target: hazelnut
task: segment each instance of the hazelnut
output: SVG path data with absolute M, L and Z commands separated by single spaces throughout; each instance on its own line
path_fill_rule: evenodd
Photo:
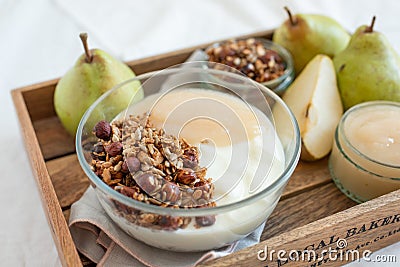
M 163 230 L 174 230 L 178 229 L 181 223 L 181 219 L 179 217 L 165 216 L 161 216 L 160 221 L 159 219 L 159 224 L 162 228 L 163 226 Z
M 207 216 L 203 216 L 195 217 L 196 224 L 201 227 L 204 227 L 213 225 L 215 223 L 216 219 L 214 215 L 211 215 Z
M 127 164 L 126 161 L 127 160 L 123 161 L 122 165 L 121 166 L 121 172 L 126 173 L 124 174 L 129 173 L 129 169 Z
M 199 181 L 195 183 L 194 186 L 195 187 L 201 187 L 205 185 L 206 183 L 203 181 Z
M 126 164 L 127 169 L 131 172 L 136 172 L 140 170 L 141 164 L 138 158 L 133 156 L 127 158 L 124 163 Z
M 176 177 L 176 181 L 183 184 L 188 185 L 192 184 L 193 183 L 197 180 L 197 176 L 195 172 L 191 169 L 187 168 L 179 169 Z
M 137 191 L 136 189 L 135 191 L 135 188 L 124 186 L 120 189 L 120 193 L 128 197 L 132 198 L 133 196 Z
M 183 155 L 183 167 L 193 169 L 195 169 L 197 165 L 198 167 L 198 153 L 196 149 L 194 148 L 188 148 L 184 150 Z
M 123 150 L 123 146 L 121 142 L 114 142 L 109 145 L 105 147 L 106 152 L 110 155 L 108 156 L 114 157 L 121 154 Z
M 185 149 L 183 153 L 184 157 L 192 161 L 198 162 L 198 153 L 196 149 L 194 148 L 188 148 L 186 149 Z
M 111 124 L 104 120 L 102 120 L 95 125 L 94 130 L 96 137 L 103 140 L 107 141 L 110 140 L 110 139 L 112 132 Z
M 193 161 L 187 160 L 189 159 L 184 158 L 183 161 L 183 167 L 186 168 L 195 169 L 198 165 L 199 164 Z
M 156 179 L 152 173 L 143 173 L 135 178 L 135 180 L 139 187 L 148 194 L 150 195 L 155 188 L 156 187 L 156 183 L 155 179 Z
M 162 191 L 164 191 L 166 193 L 166 197 L 165 201 L 169 202 L 174 203 L 179 199 L 180 195 L 180 191 L 179 186 L 175 184 L 170 182 L 166 182 L 163 186 Z
M 104 160 L 106 159 L 105 154 L 105 150 L 103 145 L 100 141 L 99 143 L 95 144 L 92 151 L 92 155 L 93 159 Z

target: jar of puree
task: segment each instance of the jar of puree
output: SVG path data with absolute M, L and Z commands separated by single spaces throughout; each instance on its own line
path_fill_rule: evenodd
M 337 186 L 342 192 L 355 201 L 361 203 L 396 190 L 400 188 L 400 103 L 388 101 L 372 101 L 359 104 L 347 110 L 341 119 L 335 133 L 332 151 L 329 160 L 329 168 L 331 176 Z

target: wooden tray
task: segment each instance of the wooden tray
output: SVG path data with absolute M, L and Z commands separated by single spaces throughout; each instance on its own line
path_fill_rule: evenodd
M 315 249 L 319 252 L 334 244 L 338 238 L 345 238 L 349 249 L 359 248 L 374 251 L 400 240 L 400 190 L 360 205 L 352 201 L 339 191 L 332 182 L 327 167 L 327 158 L 313 163 L 300 162 L 289 182 L 281 199 L 266 225 L 259 244 L 242 250 L 225 257 L 210 262 L 205 265 L 224 266 L 280 266 L 286 262 L 276 260 L 276 253 L 272 262 L 259 261 L 256 254 L 267 246 L 269 250 L 292 250 Z M 89 185 L 88 179 L 82 171 L 75 154 L 74 141 L 63 129 L 53 109 L 53 94 L 58 79 L 13 90 L 12 95 L 21 125 L 21 129 L 34 174 L 38 185 L 42 201 L 58 252 L 63 266 L 85 266 L 94 264 L 78 253 L 71 237 L 67 223 L 71 204 L 78 200 Z M 129 66 L 138 74 L 164 68 L 185 61 L 192 51 L 198 48 L 205 48 L 207 44 L 144 59 L 128 62 Z M 318 266 L 322 264 L 329 266 L 343 265 L 344 261 L 292 262 L 286 265 Z M 253 36 L 271 38 L 272 31 L 265 31 L 242 37 Z

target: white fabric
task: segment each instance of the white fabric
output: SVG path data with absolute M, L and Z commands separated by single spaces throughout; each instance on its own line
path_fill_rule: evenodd
M 122 0 L 111 1 L 89 0 L 84 1 L 38 0 L 34 1 L 22 0 L 0 0 L 0 83 L 1 139 L 2 185 L 0 189 L 0 239 L 2 243 L 0 251 L 0 266 L 60 266 L 59 260 L 41 204 L 37 188 L 32 175 L 18 127 L 18 123 L 9 92 L 14 88 L 62 76 L 72 65 L 82 50 L 78 35 L 82 31 L 89 31 L 89 43 L 91 47 L 100 47 L 123 60 L 130 60 L 156 54 L 210 41 L 276 27 L 286 18 L 281 6 L 288 5 L 295 12 L 319 13 L 329 15 L 341 22 L 349 31 L 353 31 L 358 25 L 369 23 L 372 15 L 377 15 L 376 30 L 384 32 L 396 50 L 400 52 L 400 27 L 398 15 L 400 8 L 400 2 L 391 0 L 367 0 L 363 1 L 347 0 L 314 0 L 302 1 L 250 0 L 245 1 L 233 0 L 148 0 L 144 1 Z M 400 243 L 378 252 L 377 254 L 396 254 L 400 263 Z

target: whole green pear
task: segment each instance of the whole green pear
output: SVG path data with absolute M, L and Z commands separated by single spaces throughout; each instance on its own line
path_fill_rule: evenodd
M 350 35 L 348 33 L 338 22 L 331 18 L 323 15 L 305 14 L 300 14 L 292 15 L 289 9 L 284 7 L 290 17 L 281 26 L 276 29 L 273 36 L 273 41 L 285 47 L 292 55 L 294 63 L 294 69 L 298 75 L 312 58 L 319 54 L 324 54 L 332 57 L 344 49 L 347 45 L 350 39 Z
M 347 48 L 337 55 L 333 60 L 337 74 L 338 85 L 342 100 L 345 109 L 362 102 L 374 100 L 385 100 L 400 101 L 400 57 L 392 47 L 386 37 L 381 33 L 373 30 L 373 26 L 375 21 L 375 16 L 370 26 L 360 26 L 353 35 Z
M 54 108 L 61 122 L 69 134 L 75 136 L 78 125 L 83 115 L 90 105 L 104 93 L 119 84 L 127 80 L 135 77 L 134 72 L 125 64 L 114 58 L 102 50 L 96 49 L 89 50 L 87 43 L 87 34 L 80 34 L 85 49 L 85 53 L 79 57 L 76 63 L 59 81 L 55 89 L 54 96 Z M 102 109 L 112 109 L 112 112 L 107 112 L 108 115 L 116 115 L 124 109 L 130 104 L 143 98 L 143 91 L 139 82 L 137 81 L 128 84 L 117 90 L 107 97 L 107 101 L 103 105 Z M 104 118 L 100 107 L 94 112 L 97 116 L 92 116 L 93 120 L 100 120 Z M 109 120 L 113 118 L 106 118 Z

